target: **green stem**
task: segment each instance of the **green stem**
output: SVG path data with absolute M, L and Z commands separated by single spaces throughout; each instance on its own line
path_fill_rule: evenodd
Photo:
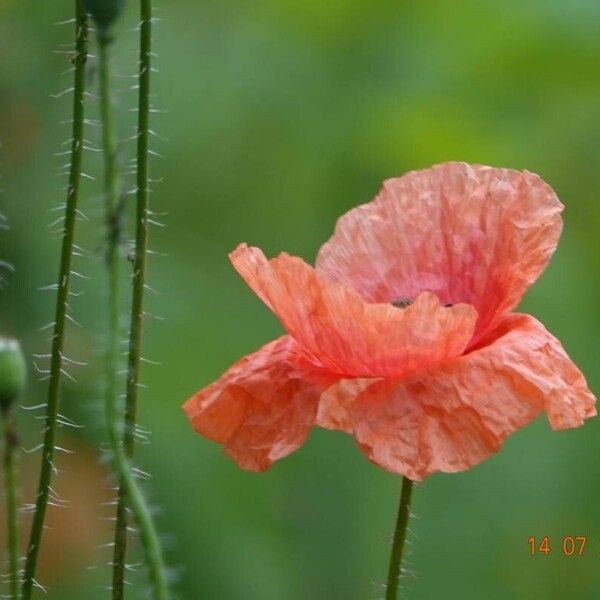
M 117 576 L 123 567 L 126 548 L 127 515 L 126 506 L 130 506 L 138 526 L 153 589 L 153 595 L 156 600 L 166 600 L 170 596 L 167 583 L 166 570 L 158 536 L 151 514 L 131 472 L 129 465 L 134 449 L 137 414 L 143 319 L 143 305 L 145 281 L 148 230 L 149 140 L 149 102 L 151 63 L 151 43 L 152 13 L 151 0 L 141 0 L 138 115 L 137 146 L 136 236 L 128 359 L 125 410 L 125 428 L 121 445 L 120 440 L 113 441 L 115 467 L 120 480 L 115 538 L 119 545 L 115 549 L 115 556 L 118 561 L 114 568 Z M 108 421 L 116 424 L 116 416 Z
M 398 597 L 399 581 L 401 570 L 401 565 L 406 538 L 407 526 L 410 514 L 410 508 L 413 483 L 410 479 L 404 477 L 403 479 L 401 495 L 396 524 L 389 566 L 386 590 L 386 600 L 396 600 Z
M 77 205 L 79 196 L 83 148 L 85 71 L 88 34 L 85 0 L 75 0 L 76 52 L 74 58 L 74 79 L 71 159 L 58 283 L 58 287 L 51 352 L 50 379 L 49 383 L 41 466 L 35 510 L 27 552 L 22 591 L 22 600 L 27 600 L 31 597 L 50 489 L 53 466 L 62 364 L 62 352 L 64 343 L 67 306 L 70 285 L 73 244 Z
M 8 542 L 10 589 L 10 597 L 14 600 L 19 600 L 19 530 L 17 500 L 17 489 L 14 459 L 16 450 L 18 446 L 18 440 L 14 421 L 11 410 L 2 410 L 2 414 L 4 423 L 5 443 L 4 469 L 5 473 L 6 504 L 8 531 Z
M 108 342 L 105 367 L 106 371 L 105 411 L 113 457 L 118 457 L 121 443 L 118 432 L 122 418 L 117 408 L 118 380 L 121 329 L 120 324 L 120 270 L 119 249 L 121 234 L 121 214 L 117 186 L 116 146 L 114 133 L 111 90 L 110 57 L 111 38 L 103 33 L 98 35 L 99 69 L 99 89 L 102 130 L 102 145 L 104 161 L 104 183 L 106 235 L 106 261 L 108 292 Z M 126 540 L 126 529 L 121 526 L 125 517 L 126 507 L 120 494 L 117 511 L 118 515 L 114 541 L 112 585 L 112 600 L 120 600 L 124 599 Z
M 119 479 L 123 497 L 131 509 L 139 529 L 139 533 L 147 564 L 149 569 L 152 586 L 152 595 L 155 600 L 169 600 L 170 596 L 166 575 L 166 570 L 162 556 L 162 552 L 158 536 L 150 511 L 133 475 L 116 426 L 116 413 L 112 419 L 109 433 L 113 454 L 113 463 Z

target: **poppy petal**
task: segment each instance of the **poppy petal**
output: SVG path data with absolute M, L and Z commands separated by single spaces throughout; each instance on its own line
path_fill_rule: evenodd
M 531 316 L 514 314 L 505 319 L 498 338 L 487 346 L 451 361 L 434 370 L 400 381 L 389 380 L 375 383 L 362 392 L 349 408 L 355 437 L 361 448 L 373 462 L 392 472 L 403 474 L 419 481 L 435 471 L 454 472 L 465 470 L 480 462 L 498 450 L 509 435 L 530 422 L 545 408 L 552 429 L 577 428 L 588 418 L 596 414 L 594 397 L 588 388 L 583 376 L 566 354 L 559 341 Z
M 332 430 L 339 430 L 351 434 L 353 433 L 353 425 L 350 416 L 351 407 L 359 394 L 377 380 L 373 379 L 358 378 L 356 379 L 343 379 L 335 383 L 322 393 L 320 398 L 316 420 L 316 424 L 321 427 Z
M 435 295 L 428 292 L 418 295 L 412 304 L 403 309 L 387 304 L 368 304 L 355 291 L 321 276 L 311 267 L 298 258 L 284 253 L 268 261 L 260 249 L 241 244 L 230 256 L 234 266 L 254 291 L 279 318 L 288 332 L 300 345 L 308 356 L 328 370 L 341 376 L 363 377 L 399 376 L 462 354 L 471 337 L 477 316 L 473 307 L 463 304 L 443 307 Z
M 297 345 L 291 337 L 284 336 L 266 345 L 258 351 L 243 358 L 230 368 L 220 379 L 197 393 L 186 402 L 183 407 L 195 430 L 199 433 L 225 446 L 225 452 L 237 462 L 239 466 L 247 470 L 264 471 L 275 461 L 286 456 L 300 447 L 304 442 L 315 420 L 319 396 L 323 388 L 321 384 L 305 379 L 303 370 L 296 365 Z
M 534 173 L 453 162 L 406 174 L 402 177 L 387 180 L 379 194 L 372 202 L 352 209 L 338 220 L 333 236 L 320 250 L 316 264 L 317 271 L 357 291 L 368 301 L 388 303 L 399 297 L 415 298 L 422 290 L 434 291 L 443 303 L 463 302 L 474 305 L 480 315 L 473 343 L 498 325 L 502 318 L 516 306 L 528 288 L 542 273 L 557 245 L 562 226 L 561 211 L 563 207 L 552 188 Z

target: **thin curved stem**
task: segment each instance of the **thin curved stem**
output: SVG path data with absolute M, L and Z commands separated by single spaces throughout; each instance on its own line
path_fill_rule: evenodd
M 18 447 L 18 440 L 13 416 L 11 410 L 2 410 L 4 425 L 5 450 L 4 465 L 6 496 L 6 504 L 8 537 L 9 572 L 10 582 L 9 580 L 10 597 L 14 600 L 18 600 L 20 583 L 19 570 L 19 526 L 17 500 L 17 487 L 15 469 L 15 451 Z
M 60 384 L 62 372 L 62 352 L 64 343 L 67 306 L 71 275 L 71 266 L 76 215 L 80 186 L 83 149 L 85 70 L 87 55 L 88 31 L 85 0 L 75 0 L 76 51 L 73 59 L 74 65 L 73 118 L 72 129 L 71 160 L 58 282 L 58 287 L 51 352 L 51 362 L 41 466 L 35 510 L 27 552 L 22 591 L 22 600 L 28 600 L 31 596 L 49 496 L 53 467 L 55 439 L 60 396 Z
M 153 589 L 153 597 L 157 600 L 167 600 L 169 596 L 165 565 L 157 532 L 150 512 L 131 472 L 129 462 L 134 450 L 138 400 L 139 378 L 143 324 L 143 306 L 145 283 L 148 230 L 149 134 L 152 11 L 151 0 L 141 0 L 139 80 L 137 143 L 136 239 L 133 280 L 125 407 L 125 428 L 122 441 L 113 439 L 114 463 L 120 480 L 115 538 L 118 542 L 118 564 L 114 569 L 120 569 L 120 562 L 124 562 L 126 547 L 127 516 L 126 507 L 130 507 L 138 526 Z M 113 415 L 108 421 L 115 425 L 117 417 Z M 112 436 L 119 433 L 114 430 Z
M 386 600 L 398 600 L 399 582 L 403 552 L 406 540 L 407 526 L 410 514 L 410 508 L 413 485 L 413 481 L 405 477 L 403 479 L 401 495 L 397 517 L 389 566 L 386 590 Z
M 110 438 L 113 454 L 113 463 L 119 479 L 123 497 L 131 509 L 138 527 L 141 541 L 149 571 L 152 585 L 152 597 L 156 600 L 169 600 L 170 596 L 166 575 L 166 570 L 162 556 L 162 552 L 158 536 L 150 511 L 133 475 L 128 458 L 125 453 L 116 423 L 118 415 L 114 414 L 110 424 Z

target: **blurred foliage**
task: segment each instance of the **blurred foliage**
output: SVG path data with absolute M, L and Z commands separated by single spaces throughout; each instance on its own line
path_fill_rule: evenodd
M 306 446 L 262 476 L 241 472 L 216 446 L 192 433 L 179 406 L 189 395 L 218 376 L 231 362 L 277 335 L 281 327 L 228 266 L 227 253 L 241 241 L 258 244 L 270 253 L 285 250 L 312 259 L 343 211 L 374 196 L 382 179 L 451 158 L 536 171 L 554 186 L 566 206 L 564 239 L 548 270 L 523 305 L 560 337 L 597 392 L 600 388 L 597 348 L 600 344 L 599 278 L 600 98 L 600 4 L 594 2 L 466 0 L 462 3 L 337 0 L 157 1 L 155 106 L 167 112 L 154 114 L 155 149 L 165 157 L 153 161 L 153 174 L 165 179 L 154 186 L 153 205 L 169 226 L 152 231 L 152 247 L 169 257 L 152 257 L 149 284 L 161 294 L 148 296 L 148 312 L 166 317 L 146 322 L 145 355 L 163 365 L 145 367 L 141 422 L 151 430 L 151 443 L 139 448 L 139 463 L 154 476 L 147 489 L 160 510 L 160 522 L 182 599 L 304 600 L 308 598 L 363 599 L 381 597 L 400 480 L 369 464 L 346 435 L 315 430 Z M 441 597 L 479 600 L 595 598 L 600 584 L 600 437 L 596 420 L 579 430 L 553 434 L 543 418 L 511 438 L 499 454 L 466 474 L 433 476 L 415 491 L 410 562 L 417 576 L 404 581 L 413 600 Z M 11 231 L 0 233 L 0 255 L 18 268 L 0 297 L 0 332 L 20 338 L 28 355 L 47 352 L 49 333 L 38 328 L 51 320 L 53 295 L 37 289 L 52 282 L 57 270 L 58 242 L 49 225 L 60 213 L 48 212 L 62 202 L 64 178 L 56 175 L 65 157 L 53 157 L 68 136 L 69 98 L 49 96 L 69 87 L 71 25 L 52 25 L 71 18 L 72 2 L 2 1 L 0 7 L 0 131 L 3 184 L 0 209 L 10 219 Z M 97 182 L 86 181 L 78 241 L 91 255 L 76 260 L 84 296 L 72 299 L 73 312 L 82 327 L 70 327 L 67 354 L 90 365 L 72 372 L 79 383 L 63 382 L 63 413 L 85 425 L 77 445 L 95 447 L 104 443 L 100 372 L 104 308 L 100 190 Z M 136 92 L 130 89 L 137 62 L 137 2 L 129 2 L 118 28 L 115 51 L 120 138 L 131 138 Z M 55 568 L 48 598 L 106 598 L 108 550 L 96 549 L 86 569 Z M 584 557 L 561 557 L 560 540 L 566 534 L 590 537 Z M 551 535 L 555 545 L 551 556 L 529 558 L 528 537 Z M 19 415 L 25 447 L 39 443 L 39 424 L 30 412 Z M 80 503 L 87 500 L 61 472 L 54 485 Z M 25 404 L 43 403 L 46 385 L 31 382 Z M 101 172 L 97 152 L 85 155 L 85 172 L 97 178 Z M 85 506 L 66 508 L 65 537 Z M 144 576 L 133 573 L 131 597 L 144 597 Z M 123 142 L 120 155 L 125 171 L 134 150 L 132 139 Z M 54 537 L 46 536 L 47 558 L 63 548 Z M 89 60 L 90 91 L 96 87 L 94 60 Z M 86 137 L 95 145 L 100 130 L 90 126 Z M 89 118 L 97 118 L 96 101 L 89 97 Z M 123 176 L 123 190 L 134 187 L 130 174 Z M 37 465 L 26 462 L 26 479 Z

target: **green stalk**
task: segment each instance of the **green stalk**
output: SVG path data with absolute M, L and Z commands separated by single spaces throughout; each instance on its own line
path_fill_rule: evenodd
M 150 0 L 141 0 L 138 116 L 137 139 L 136 242 L 134 264 L 132 297 L 125 408 L 125 428 L 122 441 L 118 439 L 112 441 L 115 466 L 120 480 L 115 538 L 115 559 L 113 577 L 122 581 L 125 561 L 127 528 L 127 505 L 131 508 L 137 524 L 149 571 L 155 600 L 167 600 L 170 596 L 167 583 L 166 570 L 158 536 L 151 514 L 131 472 L 129 465 L 134 449 L 137 414 L 143 319 L 143 310 L 148 230 L 149 140 L 149 94 L 150 90 L 152 9 Z M 117 416 L 112 414 L 108 421 L 113 425 L 111 435 L 117 435 L 119 430 L 115 427 Z M 112 598 L 122 598 L 117 595 Z
M 117 421 L 118 415 L 115 411 L 110 422 L 109 433 L 111 445 L 113 450 L 113 461 L 120 483 L 120 488 L 122 496 L 130 507 L 139 529 L 140 538 L 149 570 L 152 587 L 152 597 L 156 600 L 169 600 L 170 596 L 167 582 L 165 565 L 162 556 L 162 552 L 157 532 L 150 512 L 143 496 L 131 471 L 128 458 L 122 445 L 122 440 L 118 432 Z M 115 596 L 115 590 L 113 586 L 113 599 Z
M 406 539 L 407 526 L 410 514 L 410 508 L 413 483 L 410 479 L 404 477 L 403 479 L 401 495 L 394 536 L 389 566 L 386 590 L 386 600 L 397 600 L 398 596 L 402 557 Z
M 138 400 L 139 377 L 143 323 L 143 308 L 148 232 L 149 138 L 149 99 L 151 64 L 151 0 L 141 0 L 140 56 L 137 143 L 136 240 L 133 280 L 133 288 L 128 359 L 128 373 L 126 393 L 126 413 L 124 443 L 128 455 L 132 455 L 134 447 Z
M 118 457 L 121 443 L 118 433 L 121 420 L 117 406 L 120 341 L 120 270 L 119 249 L 121 234 L 121 218 L 117 185 L 116 147 L 113 123 L 110 66 L 110 49 L 112 38 L 99 29 L 98 41 L 99 63 L 99 89 L 102 130 L 102 144 L 104 163 L 105 216 L 107 235 L 106 263 L 108 291 L 108 343 L 105 366 L 106 370 L 105 412 L 114 461 Z M 115 532 L 113 560 L 112 593 L 113 600 L 122 600 L 124 596 L 124 588 L 126 532 L 122 527 L 116 527 Z M 121 523 L 125 515 L 126 508 L 119 495 L 117 523 Z
M 5 445 L 4 468 L 5 478 L 7 522 L 8 528 L 8 542 L 10 589 L 10 597 L 14 600 L 18 600 L 20 579 L 19 574 L 19 529 L 17 499 L 17 489 L 14 460 L 15 456 L 15 451 L 18 447 L 18 440 L 14 420 L 10 409 L 2 409 L 2 415 L 4 423 Z
M 58 282 L 58 287 L 51 352 L 50 379 L 49 383 L 41 466 L 35 510 L 27 552 L 22 591 L 22 600 L 28 600 L 31 596 L 49 496 L 53 466 L 55 441 L 60 395 L 60 386 L 67 305 L 70 283 L 75 221 L 80 188 L 83 147 L 84 117 L 85 66 L 87 58 L 88 26 L 84 0 L 75 0 L 76 52 L 73 60 L 75 69 L 74 82 L 71 160 Z

